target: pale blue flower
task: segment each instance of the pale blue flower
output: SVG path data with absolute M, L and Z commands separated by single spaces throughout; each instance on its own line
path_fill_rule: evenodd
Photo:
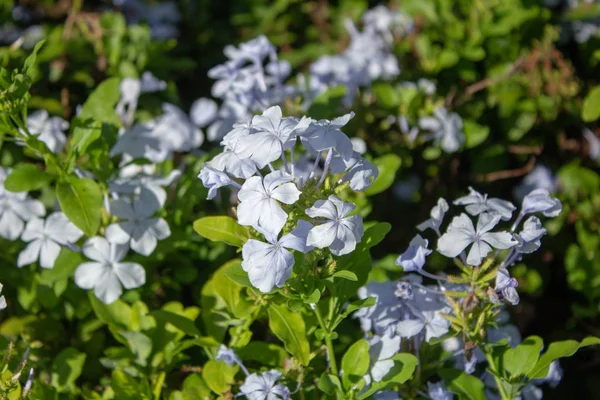
M 281 288 L 291 275 L 294 263 L 294 255 L 286 249 L 293 249 L 305 253 L 313 249 L 305 243 L 309 230 L 313 227 L 310 223 L 300 220 L 297 227 L 291 232 L 278 240 L 277 235 L 257 228 L 263 234 L 269 243 L 262 242 L 254 239 L 249 239 L 244 245 L 242 249 L 242 269 L 248 273 L 249 279 L 252 285 L 264 293 L 271 292 L 275 286 Z
M 396 326 L 396 333 L 402 337 L 410 338 L 420 333 L 425 329 L 425 338 L 428 343 L 433 338 L 438 338 L 448 333 L 450 325 L 450 321 L 441 315 L 442 312 L 448 313 L 451 309 L 449 308 L 438 311 L 423 311 L 419 314 L 416 315 L 417 319 L 409 319 L 399 322 Z
M 512 213 L 516 208 L 511 202 L 497 198 L 488 198 L 486 194 L 482 195 L 471 187 L 469 187 L 469 195 L 459 198 L 453 202 L 456 205 L 465 205 L 465 208 L 468 213 L 475 216 L 479 215 L 484 212 L 497 213 L 501 216 L 502 220 L 508 220 L 512 217 Z
M 219 188 L 230 185 L 240 188 L 240 186 L 237 182 L 233 181 L 231 177 L 227 173 L 218 170 L 214 168 L 209 165 L 205 165 L 201 170 L 198 176 L 201 180 L 204 186 L 210 190 L 207 197 L 208 200 L 213 199 L 216 195 Z
M 428 249 L 428 241 L 417 234 L 411 241 L 407 250 L 397 258 L 396 265 L 402 266 L 404 271 L 407 272 L 420 271 L 426 263 L 426 256 L 432 253 L 432 250 Z
M 443 382 L 431 383 L 433 382 L 427 382 L 428 393 L 429 397 L 433 400 L 452 400 L 455 396 L 448 390 Z
M 106 227 L 106 237 L 110 242 L 124 245 L 129 244 L 134 251 L 145 256 L 149 256 L 155 250 L 158 240 L 163 240 L 170 236 L 171 232 L 168 224 L 165 219 L 153 216 L 162 206 L 152 191 L 142 190 L 139 197 L 133 201 L 129 201 L 123 198 L 112 201 L 110 205 L 110 211 L 112 215 L 117 217 L 121 220 Z
M 508 271 L 505 267 L 499 267 L 496 277 L 495 290 L 498 296 L 500 301 L 506 301 L 513 305 L 517 305 L 519 302 L 519 296 L 516 287 L 518 287 L 518 283 L 516 279 L 511 277 Z
M 152 135 L 159 139 L 168 150 L 174 152 L 186 152 L 197 149 L 203 142 L 204 136 L 201 130 L 196 127 L 188 117 L 186 113 L 179 108 L 169 103 L 164 103 L 162 106 L 163 114 L 158 117 L 153 127 Z
M 195 101 L 192 105 L 190 111 L 190 117 L 193 123 L 198 127 L 203 128 L 209 125 L 216 119 L 218 111 L 218 106 L 214 100 L 202 97 Z
M 362 157 L 355 151 L 350 159 L 345 159 L 341 156 L 333 158 L 330 166 L 332 174 L 346 172 L 339 182 L 348 181 L 352 190 L 357 191 L 367 190 L 374 182 L 377 178 L 379 173 L 377 167 Z
M 159 163 L 166 160 L 170 154 L 169 150 L 165 147 L 161 139 L 155 136 L 151 127 L 141 124 L 136 124 L 130 129 L 124 131 L 117 139 L 117 141 L 110 151 L 108 156 L 113 157 L 120 155 L 125 155 L 132 159 L 144 158 L 154 163 Z
M 538 164 L 533 169 L 533 170 L 526 175 L 521 183 L 515 188 L 515 196 L 521 201 L 527 194 L 536 189 L 545 189 L 550 192 L 554 192 L 557 186 L 557 182 L 551 170 L 546 165 Z
M 240 386 L 240 395 L 246 396 L 249 400 L 287 400 L 291 399 L 291 394 L 288 388 L 282 384 L 276 384 L 277 380 L 281 379 L 282 373 L 276 370 L 272 370 L 264 372 L 260 375 L 256 373 L 251 374 L 245 379 L 244 384 Z
M 555 217 L 559 215 L 562 210 L 562 205 L 559 199 L 552 197 L 546 189 L 536 189 L 524 197 L 522 204 L 521 214 L 525 215 L 540 212 L 547 217 Z
M 354 204 L 345 202 L 335 195 L 330 195 L 327 200 L 319 200 L 310 208 L 306 210 L 306 214 L 313 218 L 325 218 L 327 222 L 322 223 L 312 228 L 308 235 L 307 244 L 319 248 L 329 248 L 332 254 L 339 256 L 350 253 L 356 248 L 356 244 L 361 240 L 364 233 L 362 218 L 358 215 L 348 216 L 356 207 Z
M 304 131 L 300 133 L 303 145 L 313 152 L 319 152 L 326 151 L 330 149 L 335 149 L 343 158 L 350 159 L 353 153 L 352 143 L 347 135 L 340 130 L 356 115 L 352 112 L 343 116 L 337 118 L 331 121 L 325 119 L 316 121 L 312 119 L 309 125 Z
M 394 366 L 394 362 L 391 358 L 400 351 L 401 337 L 399 336 L 394 336 L 390 337 L 386 335 L 380 336 L 376 335 L 369 339 L 369 348 L 370 364 L 369 373 L 373 381 L 380 382 L 389 372 Z
M 274 171 L 263 178 L 258 176 L 251 177 L 244 182 L 237 196 L 241 202 L 237 209 L 238 222 L 242 225 L 251 226 L 261 228 L 272 234 L 276 234 L 280 232 L 287 220 L 287 213 L 280 207 L 279 202 L 286 204 L 294 204 L 299 198 L 301 193 L 292 182 L 294 177 L 281 171 Z
M 69 221 L 63 212 L 54 212 L 44 220 L 38 218 L 34 218 L 28 221 L 24 231 L 20 238 L 30 244 L 20 253 L 17 262 L 17 266 L 21 267 L 32 263 L 39 259 L 39 265 L 43 268 L 49 269 L 53 267 L 58 256 L 61 250 L 61 246 L 67 246 L 77 241 L 83 236 L 83 232 Z
M 6 308 L 7 306 L 6 300 L 4 295 L 0 296 L 0 310 L 2 310 Z M 2 292 L 3 286 L 0 282 L 0 293 Z
M 591 159 L 596 160 L 600 157 L 600 139 L 589 129 L 585 128 L 583 131 L 583 137 L 587 140 L 589 147 L 588 154 Z
M 450 113 L 443 107 L 439 107 L 434 110 L 434 117 L 423 117 L 419 119 L 419 128 L 432 132 L 432 138 L 446 153 L 453 153 L 459 150 L 459 149 L 465 141 L 465 135 L 463 131 L 463 121 L 457 113 Z
M 438 251 L 446 257 L 455 257 L 462 253 L 468 246 L 472 245 L 466 260 L 469 265 L 475 266 L 479 266 L 484 258 L 491 251 L 493 247 L 497 249 L 508 249 L 518 244 L 517 240 L 508 232 L 488 232 L 497 225 L 501 218 L 501 214 L 482 213 L 479 218 L 476 230 L 471 220 L 466 214 L 462 214 L 454 218 L 448 228 L 446 233 L 439 238 L 438 243 Z
M 38 200 L 30 198 L 26 192 L 15 193 L 7 191 L 4 187 L 4 181 L 11 170 L 0 167 L 0 201 L 0 237 L 14 241 L 21 235 L 25 226 L 25 222 L 36 217 L 43 217 L 46 211 L 42 202 Z
M 69 123 L 61 118 L 59 117 L 50 117 L 46 110 L 38 110 L 28 115 L 27 120 L 27 124 L 29 133 L 35 136 L 39 140 L 45 143 L 49 150 L 54 153 L 59 153 L 64 149 L 66 142 L 66 137 L 64 131 L 69 130 Z
M 82 249 L 84 255 L 94 261 L 81 263 L 74 273 L 74 279 L 77 286 L 85 290 L 93 289 L 96 297 L 106 304 L 112 303 L 122 295 L 122 287 L 129 289 L 137 288 L 145 284 L 146 276 L 144 268 L 136 263 L 122 261 L 129 249 L 128 245 L 110 243 L 105 238 L 96 236 L 87 240 Z
M 445 214 L 449 209 L 448 204 L 444 198 L 439 198 L 437 204 L 432 209 L 430 213 L 430 218 L 417 226 L 417 230 L 423 231 L 429 228 L 433 230 L 440 236 L 440 227 L 443 221 Z

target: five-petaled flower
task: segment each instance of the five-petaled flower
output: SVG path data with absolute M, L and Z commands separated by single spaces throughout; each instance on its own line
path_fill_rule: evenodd
M 313 227 L 310 231 L 307 238 L 307 245 L 319 248 L 329 248 L 332 254 L 339 256 L 347 254 L 351 252 L 356 248 L 356 244 L 362 239 L 364 232 L 362 217 L 358 215 L 348 216 L 356 207 L 354 204 L 342 201 L 340 198 L 334 195 L 330 195 L 327 200 L 320 200 L 316 201 L 313 207 L 306 209 L 306 214 L 312 218 L 325 218 L 327 222 L 322 223 Z M 314 222 L 321 222 L 318 219 Z
M 277 380 L 281 377 L 282 373 L 276 370 L 271 370 L 265 372 L 260 375 L 256 373 L 251 374 L 246 378 L 244 384 L 240 386 L 241 394 L 252 400 L 287 400 L 292 397 L 288 388 L 282 384 L 276 384 Z
M 76 285 L 83 289 L 94 289 L 94 295 L 106 304 L 110 304 L 119 298 L 122 293 L 122 286 L 128 289 L 133 289 L 141 286 L 145 283 L 146 277 L 145 270 L 141 265 L 131 262 L 122 262 L 129 248 L 126 244 L 111 243 L 103 237 L 96 236 L 87 240 L 82 249 L 84 255 L 93 261 L 83 263 L 79 265 L 75 272 L 74 278 Z

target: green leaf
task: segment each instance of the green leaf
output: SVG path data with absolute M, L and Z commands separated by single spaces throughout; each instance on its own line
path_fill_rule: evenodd
M 202 372 L 202 377 L 211 390 L 218 394 L 222 394 L 230 390 L 231 386 L 235 381 L 234 377 L 239 368 L 238 365 L 230 366 L 223 362 L 213 360 L 209 360 L 203 367 Z
M 342 393 L 342 386 L 338 377 L 334 375 L 327 372 L 324 372 L 320 377 L 318 382 L 317 387 L 326 394 L 332 396 L 337 392 Z
M 83 119 L 91 118 L 117 126 L 120 126 L 121 122 L 119 117 L 115 110 L 115 107 L 120 97 L 120 78 L 113 77 L 101 82 L 95 90 L 90 95 L 82 107 L 79 117 Z
M 375 97 L 378 104 L 385 108 L 392 109 L 400 104 L 401 98 L 396 89 L 389 83 L 382 82 L 378 82 L 372 85 L 372 91 Z
M 111 326 L 127 330 L 132 317 L 132 312 L 131 307 L 121 300 L 117 300 L 109 305 L 103 303 L 94 295 L 93 291 L 89 291 L 88 296 L 93 309 L 99 320 Z
M 101 210 L 103 202 L 102 193 L 100 188 L 96 182 L 87 178 L 78 178 L 71 176 L 66 179 L 68 180 L 57 183 L 56 192 L 61 209 L 73 224 L 82 230 L 88 236 L 92 236 L 96 234 L 101 222 Z
M 334 273 L 331 277 L 332 278 L 336 278 L 343 279 L 355 282 L 358 281 L 358 277 L 353 272 L 346 270 L 342 270 Z
M 234 282 L 244 287 L 253 287 L 249 280 L 247 272 L 244 271 L 241 266 L 241 262 L 229 262 L 226 267 L 224 271 L 226 276 Z
M 532 336 L 526 339 L 519 345 L 515 348 L 508 349 L 504 354 L 503 359 L 503 363 L 504 367 L 512 376 L 516 377 L 529 374 L 536 364 L 540 356 L 540 353 L 543 347 L 543 341 L 540 337 Z
M 529 375 L 530 379 L 542 379 L 546 377 L 548 373 L 550 365 L 553 361 L 560 358 L 572 356 L 579 349 L 587 346 L 600 344 L 600 338 L 594 337 L 588 337 L 580 342 L 573 340 L 567 340 L 558 342 L 554 342 L 549 345 L 547 350 L 539 359 Z
M 365 340 L 359 340 L 350 347 L 343 356 L 341 365 L 344 372 L 343 380 L 344 387 L 348 390 L 360 380 L 365 375 L 368 370 L 370 361 L 369 350 L 369 343 Z
M 32 78 L 33 78 L 33 69 L 35 65 L 37 57 L 37 54 L 42 46 L 44 45 L 45 41 L 46 40 L 40 40 L 35 46 L 33 50 L 27 58 L 25 59 L 24 64 L 23 73 L 27 75 Z
M 239 225 L 237 221 L 230 217 L 226 216 L 217 216 L 215 217 L 206 217 L 198 219 L 193 223 L 193 227 L 196 232 L 202 236 L 212 241 L 223 242 L 233 246 L 240 247 L 249 239 L 249 232 L 247 228 Z
M 150 400 L 151 396 L 149 387 L 147 383 L 145 385 L 139 382 L 134 378 L 120 370 L 114 370 L 112 373 L 112 382 L 111 386 L 115 393 L 115 398 L 122 400 Z
M 472 148 L 477 146 L 485 141 L 489 135 L 490 129 L 489 127 L 480 125 L 473 121 L 469 120 L 464 120 L 464 131 L 466 138 L 466 144 L 465 144 L 467 148 Z
M 243 347 L 236 349 L 236 352 L 243 361 L 249 360 L 258 362 L 262 365 L 267 365 L 273 367 L 279 367 L 288 356 L 287 352 L 281 347 L 275 344 L 258 341 L 253 341 Z
M 142 366 L 147 366 L 147 361 L 152 352 L 152 340 L 147 336 L 140 332 L 132 331 L 122 331 L 118 333 L 125 338 L 128 346 L 131 351 L 137 358 L 136 363 Z
M 59 281 L 66 280 L 71 277 L 76 269 L 85 259 L 81 254 L 70 250 L 66 248 L 62 248 L 58 256 L 52 269 L 43 269 L 40 274 L 40 283 L 51 285 Z
M 343 98 L 346 94 L 347 88 L 343 85 L 337 85 L 339 86 L 332 87 L 317 96 L 312 102 L 307 114 L 308 115 L 315 119 L 333 119 L 339 115 Z
M 23 163 L 14 168 L 5 180 L 4 185 L 7 190 L 13 192 L 26 192 L 40 189 L 53 179 L 51 175 L 37 167 L 36 165 L 28 163 Z
M 597 120 L 600 116 L 600 86 L 599 86 L 592 89 L 586 97 L 583 104 L 582 113 L 582 119 L 586 122 L 592 122 Z
M 241 259 L 234 259 L 221 266 L 213 275 L 211 282 L 214 292 L 218 296 L 225 302 L 229 311 L 234 314 L 240 302 L 240 294 L 243 287 L 234 282 L 232 282 L 226 273 L 230 268 L 235 268 L 234 266 L 239 265 L 241 269 Z
M 71 122 L 71 130 L 72 134 L 71 143 L 71 149 L 76 151 L 78 155 L 82 155 L 92 143 L 101 137 L 102 133 L 102 123 L 99 121 L 92 118 L 83 119 L 79 117 L 75 117 Z
M 377 194 L 382 192 L 389 188 L 394 182 L 396 173 L 401 165 L 401 161 L 400 157 L 394 154 L 388 154 L 373 160 L 373 164 L 378 168 L 379 174 L 377 178 L 373 183 L 364 193 L 369 196 Z
M 445 381 L 449 390 L 458 395 L 461 399 L 474 400 L 486 400 L 485 387 L 483 382 L 476 377 L 454 369 L 439 369 L 437 372 Z
M 383 379 L 388 380 L 386 381 L 402 384 L 409 380 L 412 376 L 419 362 L 417 358 L 413 355 L 409 353 L 402 353 L 394 355 L 391 359 L 394 361 L 394 366 Z
M 54 359 L 52 366 L 51 378 L 50 382 L 52 386 L 56 388 L 60 391 L 65 391 L 71 387 L 71 386 L 81 374 L 86 358 L 86 354 L 80 352 L 76 349 L 70 347 L 60 352 Z
M 201 336 L 201 332 L 199 330 L 196 326 L 194 321 L 177 314 L 168 311 L 162 310 L 158 310 L 151 313 L 158 320 L 163 324 L 165 323 L 169 323 L 173 325 L 178 329 L 191 336 Z
M 272 303 L 268 307 L 269 323 L 269 328 L 284 344 L 286 349 L 304 365 L 308 365 L 310 358 L 310 350 L 309 343 L 306 337 L 304 321 L 300 313 L 294 313 L 288 310 L 285 305 L 279 305 Z

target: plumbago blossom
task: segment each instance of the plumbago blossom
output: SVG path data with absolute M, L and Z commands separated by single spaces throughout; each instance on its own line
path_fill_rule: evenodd
M 281 288 L 293 273 L 294 257 L 290 250 L 306 253 L 318 249 L 328 250 L 332 255 L 341 256 L 352 252 L 361 240 L 364 233 L 361 216 L 352 214 L 356 205 L 341 199 L 343 189 L 347 187 L 355 191 L 368 189 L 378 175 L 377 169 L 353 149 L 351 141 L 342 130 L 352 117 L 352 113 L 333 120 L 314 120 L 308 117 L 283 117 L 280 107 L 274 106 L 253 117 L 250 122 L 236 124 L 223 138 L 224 151 L 205 164 L 198 176 L 209 191 L 208 198 L 214 198 L 221 187 L 230 186 L 238 190 L 237 220 L 240 225 L 252 227 L 264 240 L 252 238 L 244 246 L 242 252 L 242 267 L 248 273 L 251 283 L 262 292 L 270 292 L 276 287 Z
M 451 211 L 447 201 L 440 198 L 431 212 L 431 217 L 417 227 L 424 234 L 432 230 L 437 237 L 437 246 L 429 248 L 430 240 L 418 235 L 411 241 L 406 251 L 399 256 L 396 262 L 406 273 L 398 282 L 371 282 L 358 290 L 359 299 L 375 298 L 375 304 L 358 310 L 354 313 L 370 343 L 370 368 L 365 380 L 367 386 L 384 379 L 394 366 L 393 357 L 403 348 L 415 348 L 418 356 L 418 349 L 425 344 L 434 345 L 433 339 L 443 339 L 444 348 L 458 367 L 470 375 L 480 370 L 478 365 L 486 363 L 486 356 L 473 340 L 466 341 L 464 332 L 456 326 L 465 317 L 465 313 L 488 312 L 488 318 L 495 319 L 498 327 L 489 327 L 485 332 L 484 343 L 495 343 L 508 337 L 509 346 L 516 347 L 521 340 L 517 330 L 506 324 L 503 316 L 493 309 L 507 304 L 514 305 L 519 304 L 518 281 L 510 275 L 510 267 L 524 255 L 540 249 L 542 238 L 546 233 L 538 216 L 555 217 L 561 212 L 561 204 L 544 189 L 535 189 L 525 196 L 515 218 L 512 213 L 518 208 L 509 202 L 487 196 L 469 188 L 470 194 L 453 201 L 456 207 L 464 206 L 466 213 L 461 213 L 446 224 L 446 214 Z M 454 260 L 461 265 L 467 277 L 463 278 L 425 271 L 427 259 L 435 251 Z M 448 399 L 454 397 L 442 383 L 428 382 L 425 388 L 431 398 Z M 473 268 L 490 271 L 481 282 L 474 282 L 471 273 L 466 273 Z M 560 380 L 560 375 L 556 365 L 541 383 Z M 497 398 L 495 381 L 488 382 L 484 368 L 482 379 L 491 386 L 488 398 Z M 541 391 L 533 380 L 522 392 L 526 398 L 528 392 Z M 387 398 L 395 393 L 387 391 L 377 393 L 376 397 Z M 492 308 L 477 308 L 482 302 L 491 304 Z M 424 284 L 423 279 L 432 280 L 436 284 Z M 495 261 L 504 249 L 502 260 Z M 502 223 L 508 224 L 504 229 L 500 227 Z
M 2 310 L 6 308 L 7 306 L 6 300 L 4 295 L 0 296 L 0 310 Z M 0 295 L 2 292 L 3 286 L 0 282 Z

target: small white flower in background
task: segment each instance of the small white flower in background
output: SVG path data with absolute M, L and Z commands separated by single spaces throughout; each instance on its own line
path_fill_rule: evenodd
M 373 399 L 376 400 L 402 400 L 397 392 L 395 392 L 391 390 L 388 390 L 384 391 L 377 392 L 373 395 Z
M 287 220 L 287 214 L 279 205 L 278 201 L 287 204 L 294 204 L 299 198 L 301 193 L 292 182 L 294 177 L 281 171 L 275 171 L 262 178 L 258 176 L 254 176 L 245 181 L 241 189 L 238 194 L 238 197 L 241 202 L 237 208 L 238 222 L 242 225 L 251 226 L 261 228 L 272 234 L 276 234 L 280 232 Z
M 120 169 L 120 177 L 108 182 L 110 191 L 113 193 L 113 197 L 117 197 L 121 194 L 132 195 L 139 195 L 144 189 L 152 192 L 158 200 L 162 208 L 166 201 L 167 194 L 164 188 L 169 186 L 181 176 L 181 171 L 176 169 L 172 171 L 165 177 L 154 175 L 150 175 L 146 173 L 140 173 L 137 171 L 132 175 L 128 174 L 127 168 Z
M 4 187 L 4 182 L 6 178 L 10 173 L 10 169 L 0 167 L 0 237 L 10 240 L 16 240 L 22 233 L 25 225 L 24 221 L 28 221 L 33 218 L 38 217 L 43 217 L 46 212 L 44 205 L 38 200 L 29 198 L 26 192 L 15 193 L 7 191 Z
M 465 141 L 465 136 L 462 130 L 463 128 L 463 121 L 457 113 L 449 113 L 444 107 L 439 107 L 434 110 L 434 117 L 423 117 L 419 119 L 419 126 L 421 129 L 431 131 L 433 140 L 447 153 L 453 153 L 457 151 Z
M 109 225 L 106 230 L 106 239 L 111 242 L 121 244 L 130 244 L 132 250 L 145 256 L 149 256 L 155 249 L 157 245 L 157 241 L 165 239 L 171 235 L 170 229 L 166 221 L 162 218 L 155 218 L 151 217 L 162 207 L 158 200 L 151 191 L 146 190 L 142 190 L 139 197 L 131 202 L 124 199 L 113 200 L 110 205 L 110 210 L 111 214 L 118 217 L 122 221 Z
M 222 344 L 221 344 L 216 355 L 215 360 L 225 362 L 227 365 L 232 366 L 235 364 L 240 364 L 241 362 L 236 353 L 231 349 Z
M 547 217 L 555 217 L 559 215 L 562 210 L 562 204 L 557 198 L 553 198 L 546 189 L 536 189 L 524 197 L 522 204 L 521 214 L 525 215 L 540 212 Z
M 163 114 L 158 117 L 154 125 L 152 134 L 161 141 L 168 150 L 175 152 L 185 152 L 197 149 L 203 143 L 204 137 L 202 131 L 196 127 L 188 117 L 186 113 L 179 108 L 169 103 L 162 104 Z
M 108 156 L 113 157 L 120 155 L 128 156 L 132 159 L 144 158 L 155 163 L 159 163 L 167 159 L 169 152 L 159 138 L 154 136 L 152 128 L 142 124 L 136 124 L 130 129 L 126 130 L 118 137 L 117 141 L 110 151 Z
M 416 235 L 411 241 L 407 250 L 397 258 L 396 265 L 402 266 L 405 272 L 420 271 L 426 263 L 426 257 L 432 253 L 432 250 L 428 249 L 428 240 L 424 239 L 419 235 Z
M 94 261 L 81 263 L 74 273 L 74 279 L 77 286 L 85 290 L 93 289 L 96 297 L 106 304 L 112 303 L 122 295 L 122 287 L 129 289 L 138 288 L 144 284 L 146 279 L 145 269 L 140 265 L 132 262 L 122 262 L 130 246 L 107 242 L 105 238 L 96 236 L 87 240 L 82 249 L 84 255 Z
M 541 164 L 537 164 L 524 178 L 522 182 L 515 188 L 515 197 L 521 201 L 527 194 L 536 189 L 545 189 L 551 192 L 555 192 L 557 185 L 557 181 L 549 168 Z
M 590 158 L 597 161 L 600 156 L 600 139 L 594 135 L 592 131 L 586 128 L 583 131 L 584 138 L 588 141 L 589 149 L 588 153 Z
M 433 383 L 428 381 L 427 385 L 428 389 L 428 394 L 431 400 L 452 400 L 454 397 L 453 393 L 448 390 L 443 382 Z
M 27 118 L 27 124 L 29 132 L 33 135 L 37 135 L 37 139 L 45 143 L 52 153 L 59 153 L 64 149 L 66 142 L 66 137 L 64 133 L 69 127 L 69 123 L 61 118 L 59 117 L 50 117 L 46 110 L 39 110 L 30 114 Z
M 367 145 L 365 141 L 361 138 L 357 137 L 353 137 L 349 140 L 351 140 L 353 151 L 361 155 L 367 152 Z
M 394 366 L 394 362 L 391 358 L 400 351 L 401 336 L 393 336 L 391 337 L 386 335 L 380 336 L 376 335 L 369 339 L 370 373 L 371 378 L 376 382 L 380 382 Z
M 4 295 L 0 296 L 0 310 L 5 309 L 7 306 L 6 300 L 4 296 L 2 296 Z M 0 294 L 1 294 L 3 287 L 3 286 L 0 282 Z
M 207 200 L 213 199 L 216 195 L 219 188 L 230 185 L 239 186 L 228 174 L 222 171 L 217 170 L 206 164 L 201 170 L 198 177 L 202 182 L 205 187 L 209 189 Z
M 41 268 L 53 268 L 55 262 L 60 252 L 62 246 L 67 246 L 77 241 L 83 236 L 83 232 L 69 221 L 63 212 L 54 212 L 44 220 L 37 218 L 29 220 L 20 238 L 30 244 L 19 254 L 17 263 L 18 267 L 30 264 L 39 259 Z
M 218 106 L 216 102 L 211 99 L 202 97 L 198 99 L 192 103 L 190 111 L 190 117 L 193 123 L 198 127 L 203 128 L 209 125 L 216 119 L 218 111 Z
M 425 94 L 430 95 L 436 94 L 437 88 L 434 82 L 430 80 L 424 78 L 420 78 L 417 82 L 417 84 L 418 88 L 422 90 Z
M 302 132 L 300 136 L 306 148 L 315 152 L 322 152 L 333 148 L 343 157 L 347 159 L 351 158 L 353 154 L 353 148 L 352 143 L 346 134 L 340 130 L 356 115 L 352 112 L 343 116 L 337 118 L 331 121 L 325 119 L 316 121 L 312 120 L 307 128 Z
M 445 234 L 442 235 L 438 241 L 438 251 L 445 256 L 453 258 L 462 253 L 468 246 L 472 245 L 466 260 L 468 265 L 479 266 L 484 258 L 491 251 L 493 247 L 497 249 L 508 249 L 518 244 L 518 241 L 508 232 L 488 232 L 497 225 L 501 218 L 499 214 L 482 213 L 479 217 L 476 230 L 471 219 L 465 214 L 454 217 Z
M 430 218 L 417 226 L 418 231 L 423 231 L 429 228 L 433 230 L 440 236 L 440 231 L 439 229 L 443 221 L 445 214 L 449 209 L 448 204 L 444 198 L 438 199 L 437 205 L 433 207 L 430 213 Z
M 277 380 L 281 379 L 282 373 L 276 370 L 272 370 L 264 372 L 260 375 L 256 373 L 251 374 L 246 378 L 244 384 L 240 386 L 241 394 L 251 400 L 279 400 L 277 399 L 287 400 L 291 398 L 291 394 L 288 388 L 282 384 L 276 384 Z
M 419 132 L 419 128 L 415 127 L 410 128 L 407 118 L 403 115 L 401 115 L 397 117 L 397 122 L 401 132 L 402 132 L 407 139 L 410 144 L 413 144 L 415 141 Z
M 469 195 L 459 198 L 453 202 L 456 205 L 464 205 L 467 212 L 472 215 L 476 216 L 484 212 L 498 213 L 501 216 L 502 220 L 508 220 L 512 217 L 512 213 L 516 208 L 511 202 L 497 198 L 488 198 L 487 194 L 483 195 L 476 191 L 471 187 L 469 187 Z
M 167 85 L 165 81 L 160 80 L 149 71 L 145 71 L 142 75 L 140 80 L 141 82 L 141 93 L 147 93 L 161 91 L 166 89 Z
M 425 328 L 425 338 L 428 343 L 433 338 L 438 338 L 444 335 L 449 331 L 450 321 L 441 314 L 451 312 L 451 308 L 446 308 L 439 311 L 423 311 L 417 315 L 418 319 L 409 319 L 398 322 L 396 329 L 396 333 L 402 337 L 410 338 L 420 333 Z
M 319 248 L 329 248 L 332 254 L 339 256 L 350 253 L 356 248 L 356 244 L 361 240 L 364 233 L 362 217 L 358 215 L 348 216 L 356 207 L 354 204 L 345 202 L 335 195 L 330 195 L 327 200 L 317 200 L 314 205 L 306 210 L 306 214 L 313 218 L 324 218 L 328 221 L 314 226 L 308 234 L 307 245 Z
M 281 288 L 291 275 L 294 263 L 294 255 L 286 249 L 293 249 L 305 253 L 313 249 L 306 244 L 308 233 L 313 226 L 309 223 L 300 219 L 296 228 L 288 234 L 277 240 L 277 236 L 257 228 L 264 235 L 268 242 L 268 244 L 257 240 L 251 239 L 246 242 L 242 249 L 242 269 L 248 273 L 249 279 L 252 285 L 264 293 L 272 291 L 275 286 Z

